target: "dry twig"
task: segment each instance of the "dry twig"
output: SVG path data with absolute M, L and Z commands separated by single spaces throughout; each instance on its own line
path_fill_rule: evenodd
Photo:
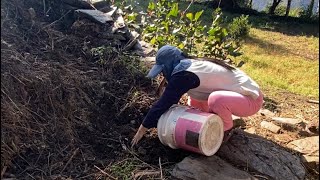
M 116 180 L 116 178 L 115 178 L 101 169 L 95 165 L 93 166 L 99 170 L 99 171 L 105 175 L 106 175 L 110 178 Z

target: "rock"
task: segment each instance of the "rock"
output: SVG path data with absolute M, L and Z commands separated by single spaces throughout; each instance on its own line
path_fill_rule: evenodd
M 285 179 L 296 180 L 304 180 L 306 173 L 306 171 L 299 157 L 298 156 L 287 151 L 279 145 L 262 137 L 257 135 L 251 134 L 245 132 L 240 129 L 235 129 L 233 134 L 227 143 L 223 144 L 215 155 L 216 155 L 230 163 L 239 165 L 268 176 L 272 179 L 277 179 L 281 180 Z
M 112 22 L 113 20 L 113 18 L 109 15 L 102 12 L 98 10 L 79 9 L 74 12 L 80 17 L 84 17 L 89 19 L 95 22 L 102 24 L 104 24 L 108 22 Z
M 125 23 L 123 18 L 120 14 L 119 16 L 115 18 L 114 28 L 115 30 L 113 31 L 119 30 L 117 29 L 121 29 L 125 27 Z
M 261 124 L 260 124 L 262 128 L 269 130 L 275 133 L 278 133 L 280 130 L 282 128 L 270 122 L 264 121 L 262 121 Z
M 319 156 L 319 136 L 311 136 L 313 137 L 309 137 L 293 141 L 288 144 L 287 147 L 304 154 L 306 155 L 315 156 Z
M 246 132 L 251 134 L 255 134 L 256 132 L 256 131 L 255 127 L 250 127 L 250 128 L 243 130 Z
M 292 125 L 296 125 L 302 122 L 302 120 L 291 118 L 286 118 L 276 117 L 272 117 L 271 119 L 279 123 L 287 124 Z
M 187 157 L 182 161 L 176 164 L 172 172 L 173 176 L 180 179 L 197 180 L 207 180 L 211 179 L 226 180 L 246 180 L 257 179 L 246 172 L 238 169 L 229 164 L 220 158 L 216 156 L 206 157 L 202 156 L 200 157 Z
M 276 134 L 275 136 L 274 134 L 274 139 L 279 142 L 287 143 L 293 140 L 293 139 L 290 135 L 286 134 Z
M 118 7 L 112 6 L 110 6 L 111 10 L 107 11 L 106 13 L 111 16 L 114 17 L 118 9 Z
M 112 9 L 110 1 L 102 0 L 91 0 L 92 4 L 96 9 L 105 13 L 112 10 L 113 8 Z
M 274 113 L 267 109 L 262 109 L 258 111 L 260 112 L 259 113 L 264 116 L 269 117 L 271 117 L 275 115 Z

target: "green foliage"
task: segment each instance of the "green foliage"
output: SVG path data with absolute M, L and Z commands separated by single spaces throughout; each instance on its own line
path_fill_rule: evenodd
M 249 35 L 249 33 L 251 26 L 249 22 L 249 16 L 247 15 L 242 15 L 239 17 L 234 18 L 230 24 L 228 26 L 229 33 L 231 37 L 232 38 L 236 41 L 242 40 Z
M 292 8 L 294 9 L 290 9 L 289 16 L 294 17 L 300 17 L 304 10 L 302 9 L 304 8 Z
M 284 16 L 286 12 L 286 6 L 282 5 L 278 5 L 280 6 L 276 6 L 278 7 L 276 8 L 274 13 L 275 15 Z
M 223 27 L 222 16 L 221 18 L 222 13 L 220 9 L 216 9 L 212 14 L 212 24 L 208 27 L 202 24 L 200 18 L 204 11 L 202 10 L 194 13 L 192 12 L 188 12 L 180 11 L 178 3 L 171 1 L 160 0 L 155 3 L 154 2 L 150 2 L 147 9 L 147 15 L 143 18 L 148 22 L 143 24 L 143 29 L 142 36 L 144 40 L 159 48 L 167 43 L 178 47 L 184 51 L 192 55 L 201 56 L 213 57 L 225 59 L 228 55 L 235 56 L 241 55 L 237 52 L 240 46 L 240 41 L 235 41 L 239 36 L 230 37 L 227 29 Z M 249 28 L 249 26 L 241 24 L 246 22 L 247 18 L 241 18 L 238 23 L 239 25 L 234 27 L 235 33 L 237 27 L 239 32 L 241 27 Z

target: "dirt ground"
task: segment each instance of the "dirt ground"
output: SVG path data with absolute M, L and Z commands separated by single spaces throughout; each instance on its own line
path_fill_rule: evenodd
M 97 63 L 97 57 L 92 55 L 89 49 L 103 45 L 100 37 L 94 36 L 92 31 L 99 32 L 99 29 L 90 29 L 90 22 L 87 29 L 63 30 L 56 21 L 42 15 L 42 4 L 35 1 L 1 1 L 1 153 L 1 178 L 37 179 L 125 179 L 147 177 L 154 179 L 164 177 L 170 179 L 170 169 L 178 162 L 192 153 L 182 150 L 175 150 L 162 145 L 157 137 L 156 129 L 151 129 L 136 147 L 130 148 L 130 141 L 151 105 L 158 99 L 156 92 L 159 81 L 152 81 L 144 77 L 145 69 L 138 58 L 116 50 L 107 53 L 108 61 L 101 63 Z M 284 146 L 290 141 L 308 136 L 319 135 L 319 105 L 307 102 L 310 98 L 301 96 L 287 92 L 280 91 L 275 95 L 269 95 L 269 91 L 265 89 L 264 108 L 274 112 L 275 116 L 305 119 L 313 125 L 309 128 L 312 134 L 304 132 L 299 127 L 293 128 L 282 128 L 280 133 L 276 134 L 260 128 L 260 122 L 269 118 L 259 113 L 250 117 L 243 118 L 235 123 L 237 128 L 248 129 L 254 127 L 257 134 Z M 318 175 L 317 170 L 310 170 L 307 177 L 315 179 Z M 32 6 L 37 14 L 34 18 L 30 12 Z M 141 173 L 149 172 L 148 177 Z M 186 100 L 182 99 L 181 104 Z

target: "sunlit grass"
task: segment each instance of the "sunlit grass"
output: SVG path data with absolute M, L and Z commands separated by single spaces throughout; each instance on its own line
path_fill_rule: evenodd
M 252 28 L 250 34 L 250 36 L 246 41 L 243 47 L 244 54 L 241 56 L 236 58 L 236 62 L 241 60 L 247 63 L 242 68 L 245 72 L 256 80 L 260 84 L 262 88 L 287 90 L 290 92 L 312 97 L 319 97 L 319 40 L 317 37 L 295 36 L 291 36 L 277 32 L 256 29 Z

